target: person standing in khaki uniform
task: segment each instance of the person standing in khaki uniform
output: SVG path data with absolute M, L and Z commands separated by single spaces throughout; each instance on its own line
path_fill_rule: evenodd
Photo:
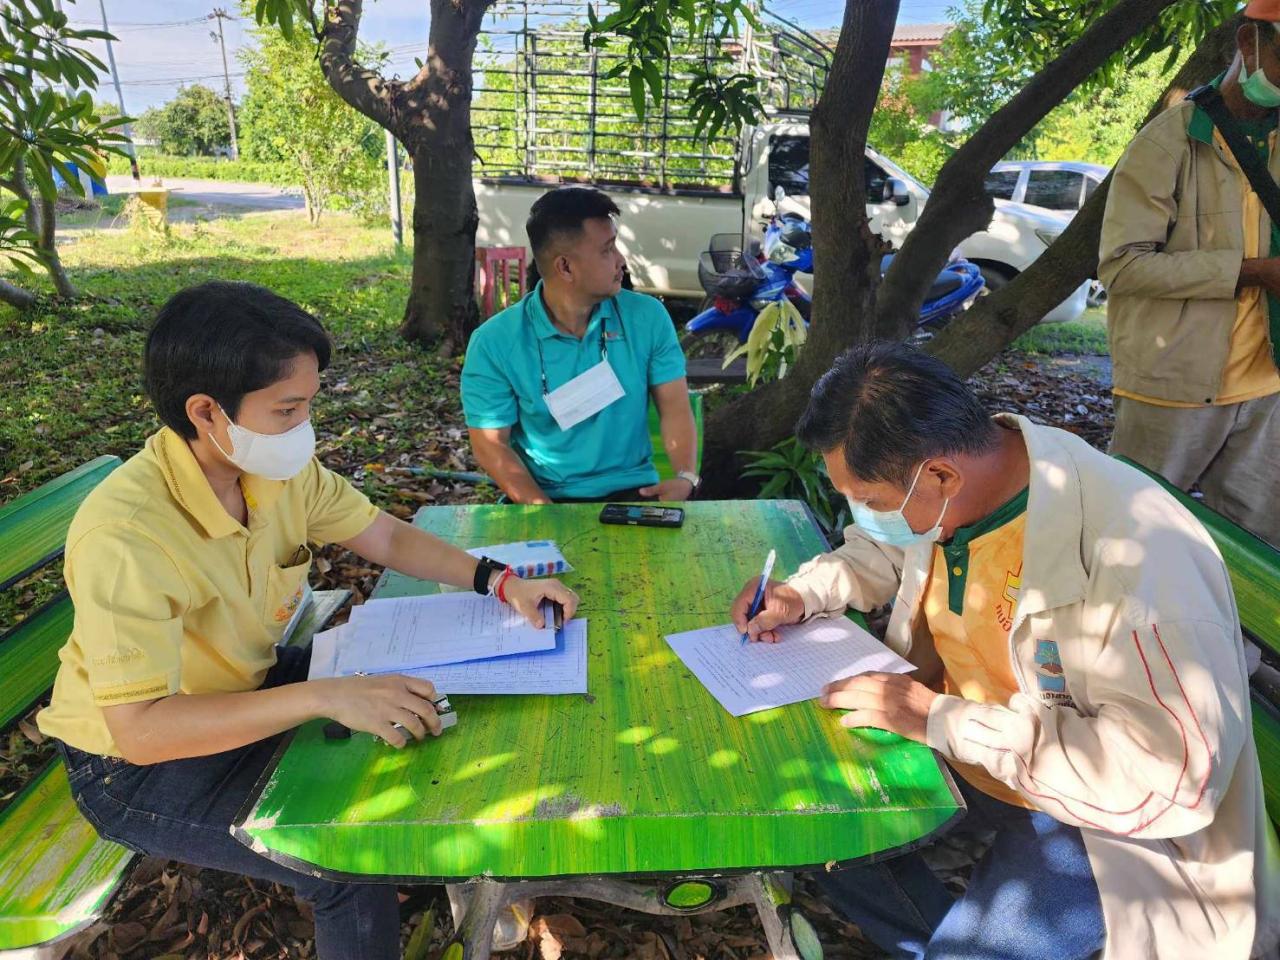
M 1116 424 L 1111 450 L 1156 471 L 1186 491 L 1198 484 L 1209 506 L 1274 544 L 1280 544 L 1280 381 L 1280 234 L 1222 135 L 1204 109 L 1189 99 L 1167 110 L 1140 131 L 1115 168 L 1102 227 L 1099 274 L 1109 293 L 1108 326 L 1113 365 Z M 1280 0 L 1250 0 L 1237 36 L 1237 53 L 1225 73 L 1213 81 L 1230 115 L 1228 122 L 1260 155 L 1274 180 L 1280 170 L 1280 153 L 1275 149 L 1280 76 Z

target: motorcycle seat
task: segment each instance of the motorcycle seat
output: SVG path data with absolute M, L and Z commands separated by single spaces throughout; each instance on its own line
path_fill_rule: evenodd
M 925 302 L 934 301 L 959 289 L 965 282 L 963 277 L 954 271 L 944 270 L 937 277 L 925 295 Z M 881 268 L 882 277 L 887 271 L 893 259 L 893 254 L 889 254 L 882 257 Z

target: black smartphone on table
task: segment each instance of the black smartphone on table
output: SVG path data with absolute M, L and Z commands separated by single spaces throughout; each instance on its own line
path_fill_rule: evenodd
M 600 522 L 607 524 L 633 525 L 674 528 L 681 527 L 684 521 L 684 510 L 680 508 L 609 503 L 605 505 L 600 515 Z

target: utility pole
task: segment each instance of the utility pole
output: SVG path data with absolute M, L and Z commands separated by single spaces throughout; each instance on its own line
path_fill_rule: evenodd
M 126 109 L 111 40 L 107 39 L 105 43 L 109 66 L 116 92 L 119 107 L 122 117 L 128 117 Z M 132 136 L 131 125 L 125 124 L 123 129 L 127 140 L 125 146 L 130 162 L 132 176 L 135 182 L 140 181 L 140 174 Z M 105 4 L 105 0 L 99 0 L 104 33 L 109 33 L 109 29 Z
M 239 157 L 237 131 L 225 47 L 223 32 L 223 19 L 231 19 L 225 10 L 221 8 L 215 8 L 209 19 L 217 19 L 218 28 L 216 35 L 210 32 L 211 38 L 216 39 L 220 46 L 224 72 L 224 90 L 229 123 L 231 143 L 231 158 L 237 161 Z
M 394 241 L 397 247 L 402 246 L 403 235 L 399 175 L 398 146 L 395 136 L 387 129 L 386 134 L 386 146 L 389 182 L 389 210 Z

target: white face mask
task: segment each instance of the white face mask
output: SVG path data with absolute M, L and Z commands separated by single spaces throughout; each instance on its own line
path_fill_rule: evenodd
M 232 447 L 230 452 L 224 450 L 211 432 L 210 440 L 227 459 L 246 473 L 278 481 L 288 480 L 302 471 L 313 457 L 315 449 L 315 434 L 309 419 L 281 434 L 261 434 L 236 424 L 219 405 L 219 409 L 228 422 L 228 434 Z

